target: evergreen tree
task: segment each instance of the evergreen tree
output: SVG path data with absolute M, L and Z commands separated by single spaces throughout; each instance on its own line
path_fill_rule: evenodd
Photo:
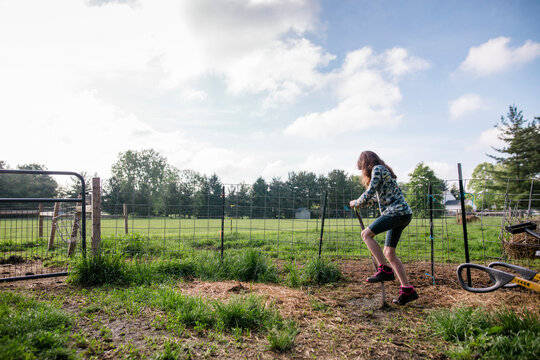
M 264 218 L 266 213 L 267 199 L 268 186 L 263 178 L 259 177 L 252 186 L 251 191 L 251 203 L 252 207 L 251 216 L 255 218 Z
M 506 117 L 501 116 L 500 123 L 496 125 L 499 132 L 498 138 L 504 142 L 503 147 L 499 148 L 492 147 L 499 155 L 486 154 L 491 158 L 495 160 L 499 166 L 494 168 L 492 172 L 494 180 L 494 183 L 491 189 L 498 192 L 503 193 L 519 194 L 520 198 L 526 199 L 529 195 L 532 177 L 538 179 L 540 176 L 540 117 L 535 117 L 531 122 L 524 119 L 521 111 L 515 106 L 510 106 Z

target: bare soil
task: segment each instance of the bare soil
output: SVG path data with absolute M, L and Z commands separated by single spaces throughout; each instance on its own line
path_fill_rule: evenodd
M 418 300 L 404 306 L 392 305 L 392 298 L 397 296 L 398 286 L 397 281 L 385 283 L 387 307 L 381 308 L 381 284 L 368 284 L 364 279 L 374 271 L 370 261 L 343 261 L 339 265 L 346 279 L 342 282 L 325 286 L 294 289 L 278 285 L 230 281 L 216 282 L 204 282 L 198 281 L 180 282 L 175 286 L 183 293 L 215 299 L 226 299 L 237 293 L 254 293 L 275 304 L 283 316 L 294 320 L 300 330 L 293 349 L 283 354 L 270 350 L 265 334 L 253 333 L 243 336 L 241 341 L 228 334 L 218 337 L 209 332 L 188 329 L 179 334 L 155 326 L 155 318 L 160 315 L 154 310 L 146 309 L 136 316 L 113 317 L 98 308 L 88 316 L 82 310 L 92 305 L 85 293 L 79 288 L 66 284 L 65 277 L 29 280 L 0 284 L 0 291 L 15 291 L 47 300 L 55 299 L 61 303 L 63 308 L 76 317 L 76 324 L 72 331 L 82 333 L 89 339 L 96 339 L 100 347 L 95 349 L 75 344 L 81 357 L 105 359 L 152 357 L 165 341 L 175 341 L 183 346 L 185 358 L 308 359 L 444 359 L 444 341 L 431 334 L 425 323 L 425 318 L 431 311 L 442 308 L 452 308 L 464 306 L 483 307 L 489 310 L 499 309 L 504 307 L 521 311 L 526 309 L 534 313 L 540 308 L 540 294 L 521 288 L 503 289 L 483 294 L 471 293 L 462 289 L 457 282 L 455 265 L 442 265 L 435 268 L 435 286 L 431 276 L 427 275 L 431 270 L 430 265 L 426 263 L 406 264 L 410 279 L 420 296 Z M 105 326 L 111 331 L 106 337 L 100 328 Z

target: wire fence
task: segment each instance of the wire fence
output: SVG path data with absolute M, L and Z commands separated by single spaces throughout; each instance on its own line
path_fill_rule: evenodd
M 231 184 L 217 190 L 174 197 L 174 201 L 166 197 L 135 198 L 135 194 L 121 194 L 114 197 L 103 194 L 100 224 L 101 250 L 113 253 L 123 253 L 129 256 L 182 257 L 204 253 L 221 252 L 223 256 L 248 249 L 254 249 L 276 259 L 307 260 L 320 255 L 332 259 L 367 259 L 370 255 L 360 236 L 361 230 L 355 215 L 347 206 L 350 200 L 357 198 L 360 194 L 349 190 L 307 189 L 285 187 L 256 193 L 253 188 L 244 184 Z M 471 262 L 486 264 L 491 261 L 502 260 L 538 269 L 540 244 L 536 238 L 525 233 L 512 235 L 505 230 L 505 226 L 526 222 L 540 223 L 540 180 L 518 180 L 530 184 L 528 193 L 495 192 L 484 187 L 482 191 L 462 194 L 466 208 L 464 215 L 457 199 L 447 191 L 434 195 L 427 192 L 428 186 L 413 199 L 408 191 L 408 200 L 413 210 L 413 219 L 403 233 L 396 252 L 403 262 L 431 262 L 437 264 L 453 264 L 465 262 L 465 253 L 468 249 Z M 36 274 L 44 267 L 56 267 L 55 271 L 65 269 L 70 258 L 81 249 L 80 228 L 80 208 L 72 204 L 2 203 L 0 207 L 0 278 Z M 359 210 L 367 227 L 378 215 L 378 208 L 372 207 Z M 446 189 L 456 188 L 457 180 L 447 180 Z M 384 234 L 376 236 L 380 244 L 384 244 Z M 25 268 L 12 266 L 19 263 L 27 264 Z M 91 219 L 87 218 L 87 228 L 91 228 Z M 467 234 L 468 248 L 464 245 Z

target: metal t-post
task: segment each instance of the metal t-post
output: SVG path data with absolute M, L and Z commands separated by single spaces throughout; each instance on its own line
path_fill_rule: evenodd
M 467 231 L 466 219 L 465 200 L 465 194 L 463 182 L 461 163 L 458 163 L 458 174 L 459 180 L 460 198 L 462 217 L 462 224 L 464 241 L 465 257 L 466 263 L 470 263 L 469 254 L 468 238 Z M 471 277 L 470 268 L 467 268 L 467 280 L 468 286 L 471 286 Z

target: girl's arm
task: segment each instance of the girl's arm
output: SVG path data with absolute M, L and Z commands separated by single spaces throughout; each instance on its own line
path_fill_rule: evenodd
M 351 207 L 367 206 L 371 205 L 376 204 L 375 199 L 376 190 L 379 186 L 382 180 L 382 172 L 379 166 L 373 167 L 371 180 L 367 190 L 357 199 L 350 202 Z

